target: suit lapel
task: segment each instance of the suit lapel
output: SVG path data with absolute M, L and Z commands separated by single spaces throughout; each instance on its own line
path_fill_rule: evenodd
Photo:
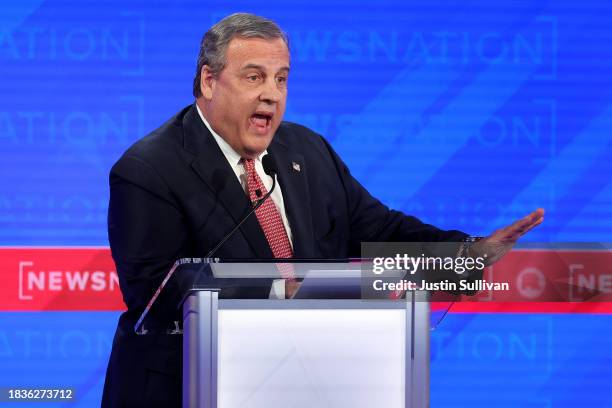
M 274 155 L 278 169 L 278 180 L 281 187 L 287 215 L 292 233 L 294 258 L 314 258 L 314 240 L 310 204 L 310 198 L 307 180 L 307 169 L 302 155 L 292 151 L 282 142 L 278 140 L 277 134 L 267 151 Z
M 227 232 L 231 230 L 251 208 L 251 204 L 235 174 L 213 137 L 200 118 L 194 104 L 186 113 L 183 119 L 184 139 L 184 145 L 185 149 L 195 154 L 195 158 L 190 165 L 232 217 L 234 221 L 234 225 L 228 225 Z M 258 258 L 272 258 L 273 255 L 255 214 L 252 214 L 240 228 L 243 237 L 250 245 Z

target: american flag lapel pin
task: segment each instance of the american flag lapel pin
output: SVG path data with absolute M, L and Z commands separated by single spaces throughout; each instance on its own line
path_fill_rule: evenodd
M 299 163 L 293 162 L 292 163 L 292 167 L 294 171 L 299 172 L 301 171 L 301 168 Z

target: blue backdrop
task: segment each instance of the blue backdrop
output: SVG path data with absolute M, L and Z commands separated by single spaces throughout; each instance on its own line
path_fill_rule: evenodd
M 257 8 L 245 2 L 145 1 L 110 1 L 97 2 L 20 0 L 0 6 L 0 175 L 0 245 L 107 245 L 106 222 L 109 168 L 129 145 L 192 101 L 191 91 L 199 40 L 209 26 L 231 12 L 250 11 L 274 19 L 290 34 L 292 65 L 286 119 L 302 123 L 325 135 L 364 185 L 384 202 L 439 226 L 483 235 L 539 206 L 547 208 L 546 222 L 527 237 L 531 242 L 612 241 L 612 104 L 612 30 L 612 3 L 592 1 L 436 1 L 310 1 L 283 2 L 272 0 Z M 611 378 L 609 316 L 454 315 L 434 333 L 433 406 L 478 405 L 536 406 L 572 406 L 589 399 L 601 406 L 611 402 L 599 393 L 602 378 Z M 78 313 L 64 314 L 5 314 L 0 323 L 0 386 L 48 380 L 83 387 L 81 406 L 90 406 L 98 397 L 116 314 Z M 84 333 L 91 328 L 100 334 L 86 340 L 96 344 L 86 356 L 60 352 L 60 343 L 45 344 L 44 335 L 26 341 L 15 329 L 46 331 L 60 337 L 62 324 L 69 324 Z M 26 347 L 49 347 L 49 358 L 19 351 Z M 28 377 L 34 361 L 40 361 L 38 377 Z

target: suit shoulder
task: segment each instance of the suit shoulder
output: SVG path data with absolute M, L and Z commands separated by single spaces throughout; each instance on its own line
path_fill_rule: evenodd
M 182 123 L 185 112 L 190 108 L 189 107 L 183 109 L 160 126 L 143 137 L 135 141 L 122 155 L 115 164 L 115 166 L 123 160 L 130 158 L 139 160 L 148 164 L 159 163 L 170 155 L 177 153 L 182 144 L 183 132 L 183 127 Z
M 277 132 L 282 135 L 288 134 L 297 135 L 304 137 L 316 137 L 320 138 L 322 136 L 307 127 L 296 123 L 287 121 L 283 121 L 280 125 Z
M 279 127 L 277 133 L 278 141 L 289 146 L 300 148 L 308 147 L 325 150 L 328 150 L 328 143 L 323 136 L 304 126 L 293 122 L 283 121 Z

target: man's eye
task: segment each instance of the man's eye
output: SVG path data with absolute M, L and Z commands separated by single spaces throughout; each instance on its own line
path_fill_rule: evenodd
M 249 75 L 247 76 L 247 80 L 250 82 L 257 82 L 259 79 L 259 75 L 252 74 L 254 75 Z
M 277 77 L 277 83 L 280 84 L 285 84 L 287 82 L 288 78 L 286 77 Z

